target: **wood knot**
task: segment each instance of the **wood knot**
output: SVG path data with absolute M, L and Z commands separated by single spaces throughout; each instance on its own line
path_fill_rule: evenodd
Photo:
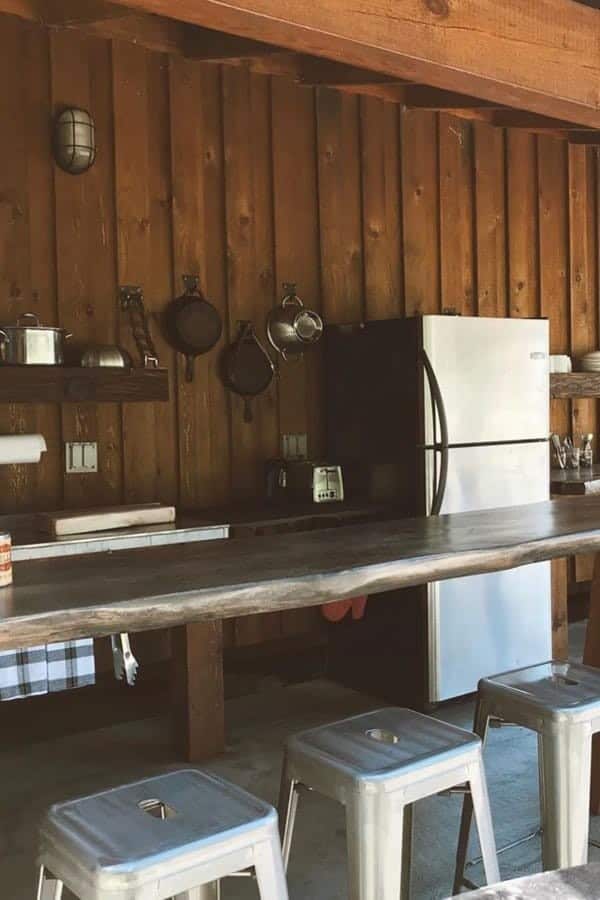
M 444 18 L 448 16 L 450 11 L 448 0 L 425 0 L 425 7 L 434 15 Z

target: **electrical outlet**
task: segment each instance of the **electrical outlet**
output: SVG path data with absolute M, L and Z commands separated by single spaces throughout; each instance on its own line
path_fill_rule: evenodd
M 284 459 L 292 460 L 303 459 L 307 458 L 307 433 L 282 434 L 282 454 Z
M 98 470 L 98 447 L 97 442 L 67 442 L 65 445 L 65 472 L 68 474 L 81 474 L 96 473 Z

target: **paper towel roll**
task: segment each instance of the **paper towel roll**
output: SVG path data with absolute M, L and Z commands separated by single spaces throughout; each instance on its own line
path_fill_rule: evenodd
M 41 454 L 47 450 L 46 442 L 43 436 L 39 434 L 34 434 L 30 435 L 8 435 L 0 436 L 0 465 L 7 464 L 39 463 L 41 458 Z

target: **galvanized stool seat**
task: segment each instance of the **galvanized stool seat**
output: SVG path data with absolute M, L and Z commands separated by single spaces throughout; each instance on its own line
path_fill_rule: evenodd
M 411 803 L 465 783 L 470 784 L 488 881 L 497 881 L 499 877 L 481 750 L 481 741 L 473 734 L 407 709 L 387 708 L 316 728 L 294 736 L 287 742 L 280 797 L 280 826 L 283 831 L 284 863 L 288 863 L 300 785 L 312 789 L 343 804 L 346 810 L 349 900 L 396 900 L 409 894 L 411 835 Z
M 511 880 L 460 895 L 461 900 L 600 900 L 600 864 L 596 863 L 557 871 L 543 873 Z
M 549 870 L 576 866 L 588 862 L 589 805 L 592 735 L 600 731 L 600 670 L 583 665 L 551 661 L 483 679 L 479 683 L 474 730 L 485 741 L 488 725 L 514 724 L 533 730 L 538 734 L 538 757 L 540 790 L 543 870 Z M 455 893 L 463 883 L 471 817 L 470 798 L 464 798 L 455 883 Z
M 262 900 L 284 900 L 288 898 L 277 826 L 277 815 L 273 808 L 236 787 L 208 774 L 195 770 L 184 770 L 148 779 L 54 806 L 48 812 L 41 828 L 40 839 L 38 900 L 60 900 L 64 884 L 80 900 L 161 900 L 174 897 L 178 900 L 206 900 L 219 897 L 218 880 L 254 866 Z

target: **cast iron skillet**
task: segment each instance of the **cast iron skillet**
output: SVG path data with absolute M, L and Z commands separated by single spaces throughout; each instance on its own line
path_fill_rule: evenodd
M 253 419 L 250 399 L 265 391 L 269 386 L 273 378 L 274 372 L 274 366 L 269 356 L 256 336 L 252 323 L 244 320 L 240 325 L 240 330 L 236 341 L 227 347 L 222 358 L 222 370 L 224 381 L 228 388 L 245 399 L 244 416 L 244 421 L 250 423 Z
M 164 318 L 166 335 L 169 342 L 175 349 L 186 356 L 186 379 L 189 383 L 193 380 L 194 362 L 195 357 L 209 351 L 218 341 L 222 332 L 222 321 L 219 313 L 212 303 L 205 298 L 200 290 L 198 276 L 183 276 L 185 290 L 182 296 L 170 302 L 166 309 Z

